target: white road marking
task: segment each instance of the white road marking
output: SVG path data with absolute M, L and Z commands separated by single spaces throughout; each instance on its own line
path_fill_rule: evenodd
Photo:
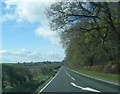
M 61 70 L 61 67 L 60 69 L 54 77 L 42 88 L 38 93 L 39 94 L 40 93 L 52 82 Z
M 71 79 L 75 81 L 75 79 L 65 70 L 64 70 L 67 74 L 70 78 L 71 76 Z
M 72 86 L 73 84 L 73 86 L 81 89 L 82 90 L 90 91 L 95 92 L 100 92 L 100 91 L 87 87 L 86 88 L 79 86 L 74 83 L 71 83 Z
M 75 82 L 75 80 L 72 76 L 71 79 L 73 79 Z
M 70 76 L 67 71 L 66 72 L 68 76 Z

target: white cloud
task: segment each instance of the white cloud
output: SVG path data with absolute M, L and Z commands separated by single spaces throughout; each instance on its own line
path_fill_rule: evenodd
M 49 28 L 45 27 L 40 27 L 42 26 L 38 27 L 35 31 L 36 35 L 44 38 L 48 40 L 53 44 L 54 44 L 58 45 L 60 41 L 60 39 L 58 33 L 54 31 L 51 31 Z
M 26 61 L 24 62 L 38 61 L 57 61 L 61 60 L 59 61 L 63 60 L 63 55 L 60 54 L 62 53 L 52 52 L 41 53 L 38 51 L 31 51 L 24 49 L 20 49 L 16 50 L 0 50 L 0 54 L 2 54 L 2 58 L 0 58 L 0 62 L 4 62 L 2 63 L 9 62 L 23 62 Z
M 37 1 L 32 0 L 28 1 L 30 0 L 24 0 L 26 1 L 22 0 L 18 1 L 19 0 L 6 0 L 5 4 L 6 3 L 7 4 L 6 9 L 9 10 L 15 6 L 14 8 L 14 12 L 12 13 L 6 13 L 3 17 L 3 22 L 6 21 L 11 20 L 15 20 L 19 23 L 24 23 L 26 21 L 32 23 L 40 23 L 40 26 L 35 30 L 35 34 L 40 37 L 42 37 L 48 40 L 53 44 L 57 44 L 57 45 L 59 44 L 59 40 L 60 40 L 58 35 L 57 32 L 53 31 L 50 30 L 49 27 L 48 21 L 46 16 L 44 12 L 46 8 L 50 6 L 50 4 L 52 4 L 55 1 L 53 0 L 52 0 L 53 2 L 41 2 L 42 1 L 40 0 L 40 2 L 35 2 Z
M 13 20 L 13 18 L 17 20 L 27 21 L 31 23 L 38 22 L 45 22 L 46 20 L 46 18 L 44 12 L 46 7 L 51 6 L 49 5 L 53 2 L 37 2 L 33 0 L 19 0 L 21 1 L 15 0 L 7 0 L 5 1 L 6 7 L 5 9 L 9 10 L 8 11 L 12 9 L 14 5 L 14 10 L 12 10 L 12 12 L 14 11 L 14 13 L 10 13 L 3 16 L 3 19 L 5 19 L 7 15 L 7 19 L 6 20 Z M 42 0 L 38 0 L 40 1 Z M 11 18 L 12 15 L 12 19 Z
M 7 52 L 7 50 L 0 50 L 0 54 L 3 54 Z
M 7 14 L 9 13 L 5 14 L 2 18 L 2 22 L 4 22 L 8 20 L 13 20 L 17 18 L 18 17 L 14 14 L 15 15 L 11 14 Z

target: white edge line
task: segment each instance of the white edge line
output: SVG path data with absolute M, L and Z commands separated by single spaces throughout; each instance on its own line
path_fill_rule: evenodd
M 54 77 L 42 88 L 38 93 L 39 94 L 40 93 L 52 82 L 58 74 L 60 72 L 61 68 L 60 69 Z
M 120 84 L 119 84 L 112 82 L 111 82 L 97 78 L 92 77 L 78 72 L 73 70 L 66 67 L 68 69 L 78 74 L 85 76 L 85 77 L 94 79 L 105 82 L 116 85 L 120 86 Z

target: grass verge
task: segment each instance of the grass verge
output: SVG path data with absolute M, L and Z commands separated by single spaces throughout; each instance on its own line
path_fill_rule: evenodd
M 18 85 L 14 87 L 9 87 L 2 90 L 3 93 L 1 94 L 6 94 L 12 92 L 27 92 L 27 94 L 28 94 L 29 91 L 30 94 L 36 90 L 36 88 L 44 83 L 45 83 L 45 82 L 48 78 L 50 76 L 48 76 L 41 75 L 37 77 L 32 80 L 31 80 L 20 85 Z
M 61 68 L 59 68 L 55 70 L 54 71 L 52 75 L 53 76 L 49 76 L 45 83 L 44 83 L 37 88 L 34 92 L 33 94 L 38 94 L 41 89 L 48 83 L 49 83 L 59 70 Z
M 50 77 L 47 81 L 38 87 L 33 93 L 34 94 L 38 94 L 41 89 L 54 77 Z
M 120 79 L 120 76 L 116 74 L 102 73 L 97 72 L 93 71 L 90 71 L 78 69 L 72 68 L 74 70 L 78 72 L 92 77 L 101 79 L 115 83 L 120 84 L 120 80 L 119 82 Z

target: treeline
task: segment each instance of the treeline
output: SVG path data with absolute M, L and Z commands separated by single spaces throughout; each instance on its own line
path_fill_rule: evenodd
M 60 33 L 61 39 L 61 43 L 65 49 L 66 55 L 65 59 L 64 61 L 66 65 L 71 66 L 78 68 L 86 66 L 98 66 L 103 65 L 108 66 L 108 70 L 111 70 L 112 67 L 115 67 L 116 73 L 118 73 L 118 66 L 120 65 L 119 60 L 120 52 L 119 54 L 120 40 L 120 30 L 119 32 L 120 26 L 120 3 L 118 2 L 106 3 L 108 2 L 74 2 L 69 2 L 63 1 L 65 2 L 58 2 L 51 5 L 49 9 L 46 10 L 46 14 L 49 20 L 51 29 Z M 104 66 L 101 71 L 105 68 Z
M 12 87 L 13 88 L 20 85 L 27 83 L 29 84 L 26 84 L 26 88 L 27 90 L 27 88 L 31 89 L 35 88 L 34 89 L 38 87 L 36 86 L 42 85 L 40 84 L 44 83 L 44 81 L 42 81 L 46 79 L 42 79 L 39 81 L 38 77 L 40 78 L 45 77 L 43 78 L 47 77 L 48 78 L 54 76 L 58 69 L 58 67 L 59 69 L 61 65 L 60 63 L 52 64 L 36 64 L 38 65 L 34 64 L 29 66 L 29 63 L 25 64 L 2 64 L 2 84 L 3 92 L 5 92 L 5 89 Z M 32 88 L 29 88 L 29 86 L 27 86 L 27 85 L 31 84 Z M 17 91 L 20 92 L 25 92 L 23 91 Z M 28 92 L 30 91 L 25 91 Z

